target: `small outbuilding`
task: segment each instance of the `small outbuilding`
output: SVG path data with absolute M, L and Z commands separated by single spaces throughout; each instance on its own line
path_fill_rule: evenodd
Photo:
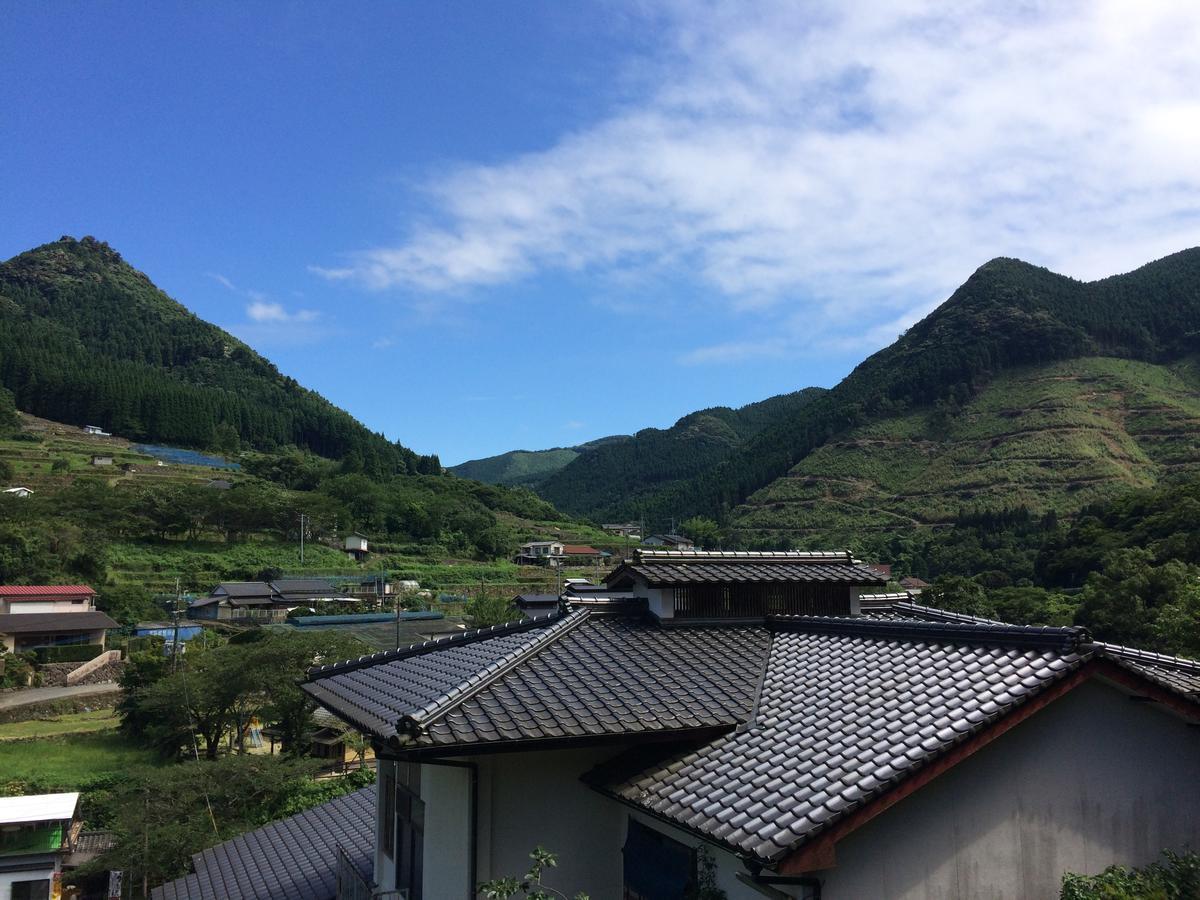
M 366 557 L 369 553 L 369 543 L 367 537 L 357 532 L 353 532 L 345 537 L 344 542 L 344 549 L 348 556 L 356 560 L 360 561 Z

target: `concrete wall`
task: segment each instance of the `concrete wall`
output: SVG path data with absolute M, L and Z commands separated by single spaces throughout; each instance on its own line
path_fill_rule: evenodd
M 837 848 L 837 867 L 822 873 L 825 900 L 868 897 L 909 898 L 1056 898 L 1063 871 L 1095 873 L 1115 862 L 1136 865 L 1152 862 L 1163 848 L 1200 847 L 1200 733 L 1151 704 L 1136 703 L 1111 687 L 1091 681 L 1060 699 L 844 840 Z

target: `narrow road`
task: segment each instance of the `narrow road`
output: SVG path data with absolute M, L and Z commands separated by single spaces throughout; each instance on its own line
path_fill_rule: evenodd
M 0 709 L 5 709 L 50 700 L 108 693 L 121 690 L 116 682 L 89 685 L 31 688 L 9 693 L 0 694 Z

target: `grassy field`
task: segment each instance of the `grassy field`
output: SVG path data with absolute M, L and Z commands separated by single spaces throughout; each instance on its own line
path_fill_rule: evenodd
M 0 741 L 8 741 L 50 737 L 72 734 L 94 733 L 115 729 L 119 723 L 114 709 L 108 708 L 76 713 L 71 713 L 48 719 L 40 719 L 0 724 Z
M 1122 487 L 1145 487 L 1178 471 L 1200 467 L 1200 381 L 1194 360 L 1169 367 L 1109 358 L 1091 358 L 1012 372 L 994 380 L 960 410 L 939 419 L 930 408 L 874 422 L 824 445 L 797 464 L 788 475 L 754 494 L 735 514 L 736 527 L 747 532 L 808 537 L 946 524 L 963 511 L 1025 507 L 1038 514 L 1052 508 L 1066 516 Z
M 38 791 L 73 790 L 100 777 L 125 773 L 136 768 L 156 764 L 150 751 L 132 746 L 115 730 L 108 730 L 97 733 L 78 734 L 23 741 L 0 741 L 0 792 L 17 782 Z

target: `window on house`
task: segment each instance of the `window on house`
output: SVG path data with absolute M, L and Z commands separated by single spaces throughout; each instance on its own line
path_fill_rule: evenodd
M 624 900 L 683 900 L 695 883 L 696 861 L 693 849 L 630 818 L 623 852 Z
M 397 763 L 397 782 L 395 790 L 396 887 L 407 900 L 422 900 L 422 872 L 424 817 L 424 804 L 420 797 L 420 768 L 418 764 Z
M 12 882 L 11 895 L 12 900 L 48 900 L 50 891 L 50 879 L 44 879 Z

